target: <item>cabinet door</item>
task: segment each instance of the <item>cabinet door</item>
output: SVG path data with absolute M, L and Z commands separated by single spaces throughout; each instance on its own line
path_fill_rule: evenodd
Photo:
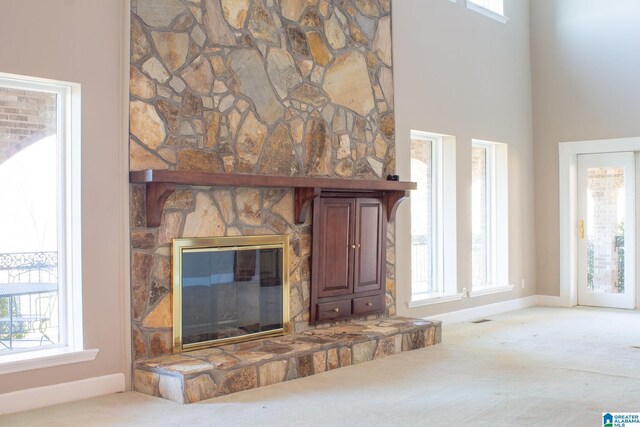
M 377 290 L 382 289 L 384 256 L 383 251 L 384 246 L 383 243 L 386 236 L 383 235 L 383 206 L 381 201 L 377 199 L 359 198 L 356 203 L 356 232 L 355 237 L 356 247 L 355 254 L 356 260 L 355 264 L 354 287 L 354 292 L 360 292 Z
M 354 251 L 352 247 L 353 243 L 354 223 L 354 210 L 355 204 L 353 199 L 327 198 L 320 198 L 318 215 L 314 215 L 314 237 L 318 242 L 318 263 L 313 265 L 318 269 L 311 273 L 317 277 L 316 283 L 319 298 L 351 294 L 353 290 L 353 263 Z

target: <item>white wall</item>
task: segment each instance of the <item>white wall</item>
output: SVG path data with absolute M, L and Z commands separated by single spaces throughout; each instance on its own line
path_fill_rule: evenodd
M 125 93 L 126 76 L 124 62 L 126 57 L 128 2 L 124 0 L 2 0 L 0 4 L 0 72 L 75 82 L 82 84 L 82 219 L 84 332 L 85 348 L 96 348 L 100 350 L 95 361 L 0 376 L 0 394 L 20 390 L 126 372 L 128 368 L 128 307 L 126 303 L 128 290 L 127 143 L 124 115 L 127 97 Z
M 548 0 L 544 1 L 531 1 L 531 48 L 533 95 L 535 187 L 537 246 L 538 294 L 559 296 L 559 249 L 558 142 L 640 136 L 640 56 L 637 51 L 640 44 L 640 3 L 636 0 Z
M 467 9 L 464 0 L 455 3 L 445 0 L 401 0 L 393 2 L 393 46 L 398 172 L 404 180 L 409 178 L 409 136 L 412 129 L 451 135 L 456 138 L 457 156 L 457 260 L 458 289 L 471 288 L 471 139 L 479 139 L 509 144 L 509 281 L 517 287 L 508 293 L 464 299 L 459 301 L 411 309 L 406 306 L 410 297 L 409 204 L 405 202 L 398 212 L 397 310 L 399 314 L 422 317 L 535 294 L 535 241 L 533 209 L 533 163 L 529 35 L 529 1 L 505 0 L 505 14 L 510 20 L 503 24 Z M 526 287 L 521 289 L 521 279 L 525 279 Z

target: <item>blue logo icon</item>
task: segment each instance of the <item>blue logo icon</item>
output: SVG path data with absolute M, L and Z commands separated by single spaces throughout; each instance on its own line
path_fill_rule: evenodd
M 605 413 L 603 416 L 603 427 L 613 427 L 613 416 L 609 413 Z

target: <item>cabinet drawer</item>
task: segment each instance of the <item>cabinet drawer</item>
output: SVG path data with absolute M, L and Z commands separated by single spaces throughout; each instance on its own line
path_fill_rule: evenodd
M 355 298 L 353 300 L 353 315 L 359 315 L 380 312 L 384 310 L 384 294 L 367 297 Z
M 317 317 L 319 321 L 328 320 L 334 320 L 351 316 L 351 300 L 345 300 L 343 301 L 338 301 L 329 303 L 325 303 L 317 304 Z

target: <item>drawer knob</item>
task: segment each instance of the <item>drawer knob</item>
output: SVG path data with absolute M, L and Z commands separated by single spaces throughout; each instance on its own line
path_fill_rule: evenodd
M 334 307 L 332 311 L 336 312 L 336 313 L 340 311 L 340 310 L 337 306 L 335 309 Z
M 365 304 L 370 307 L 374 304 L 370 301 Z

